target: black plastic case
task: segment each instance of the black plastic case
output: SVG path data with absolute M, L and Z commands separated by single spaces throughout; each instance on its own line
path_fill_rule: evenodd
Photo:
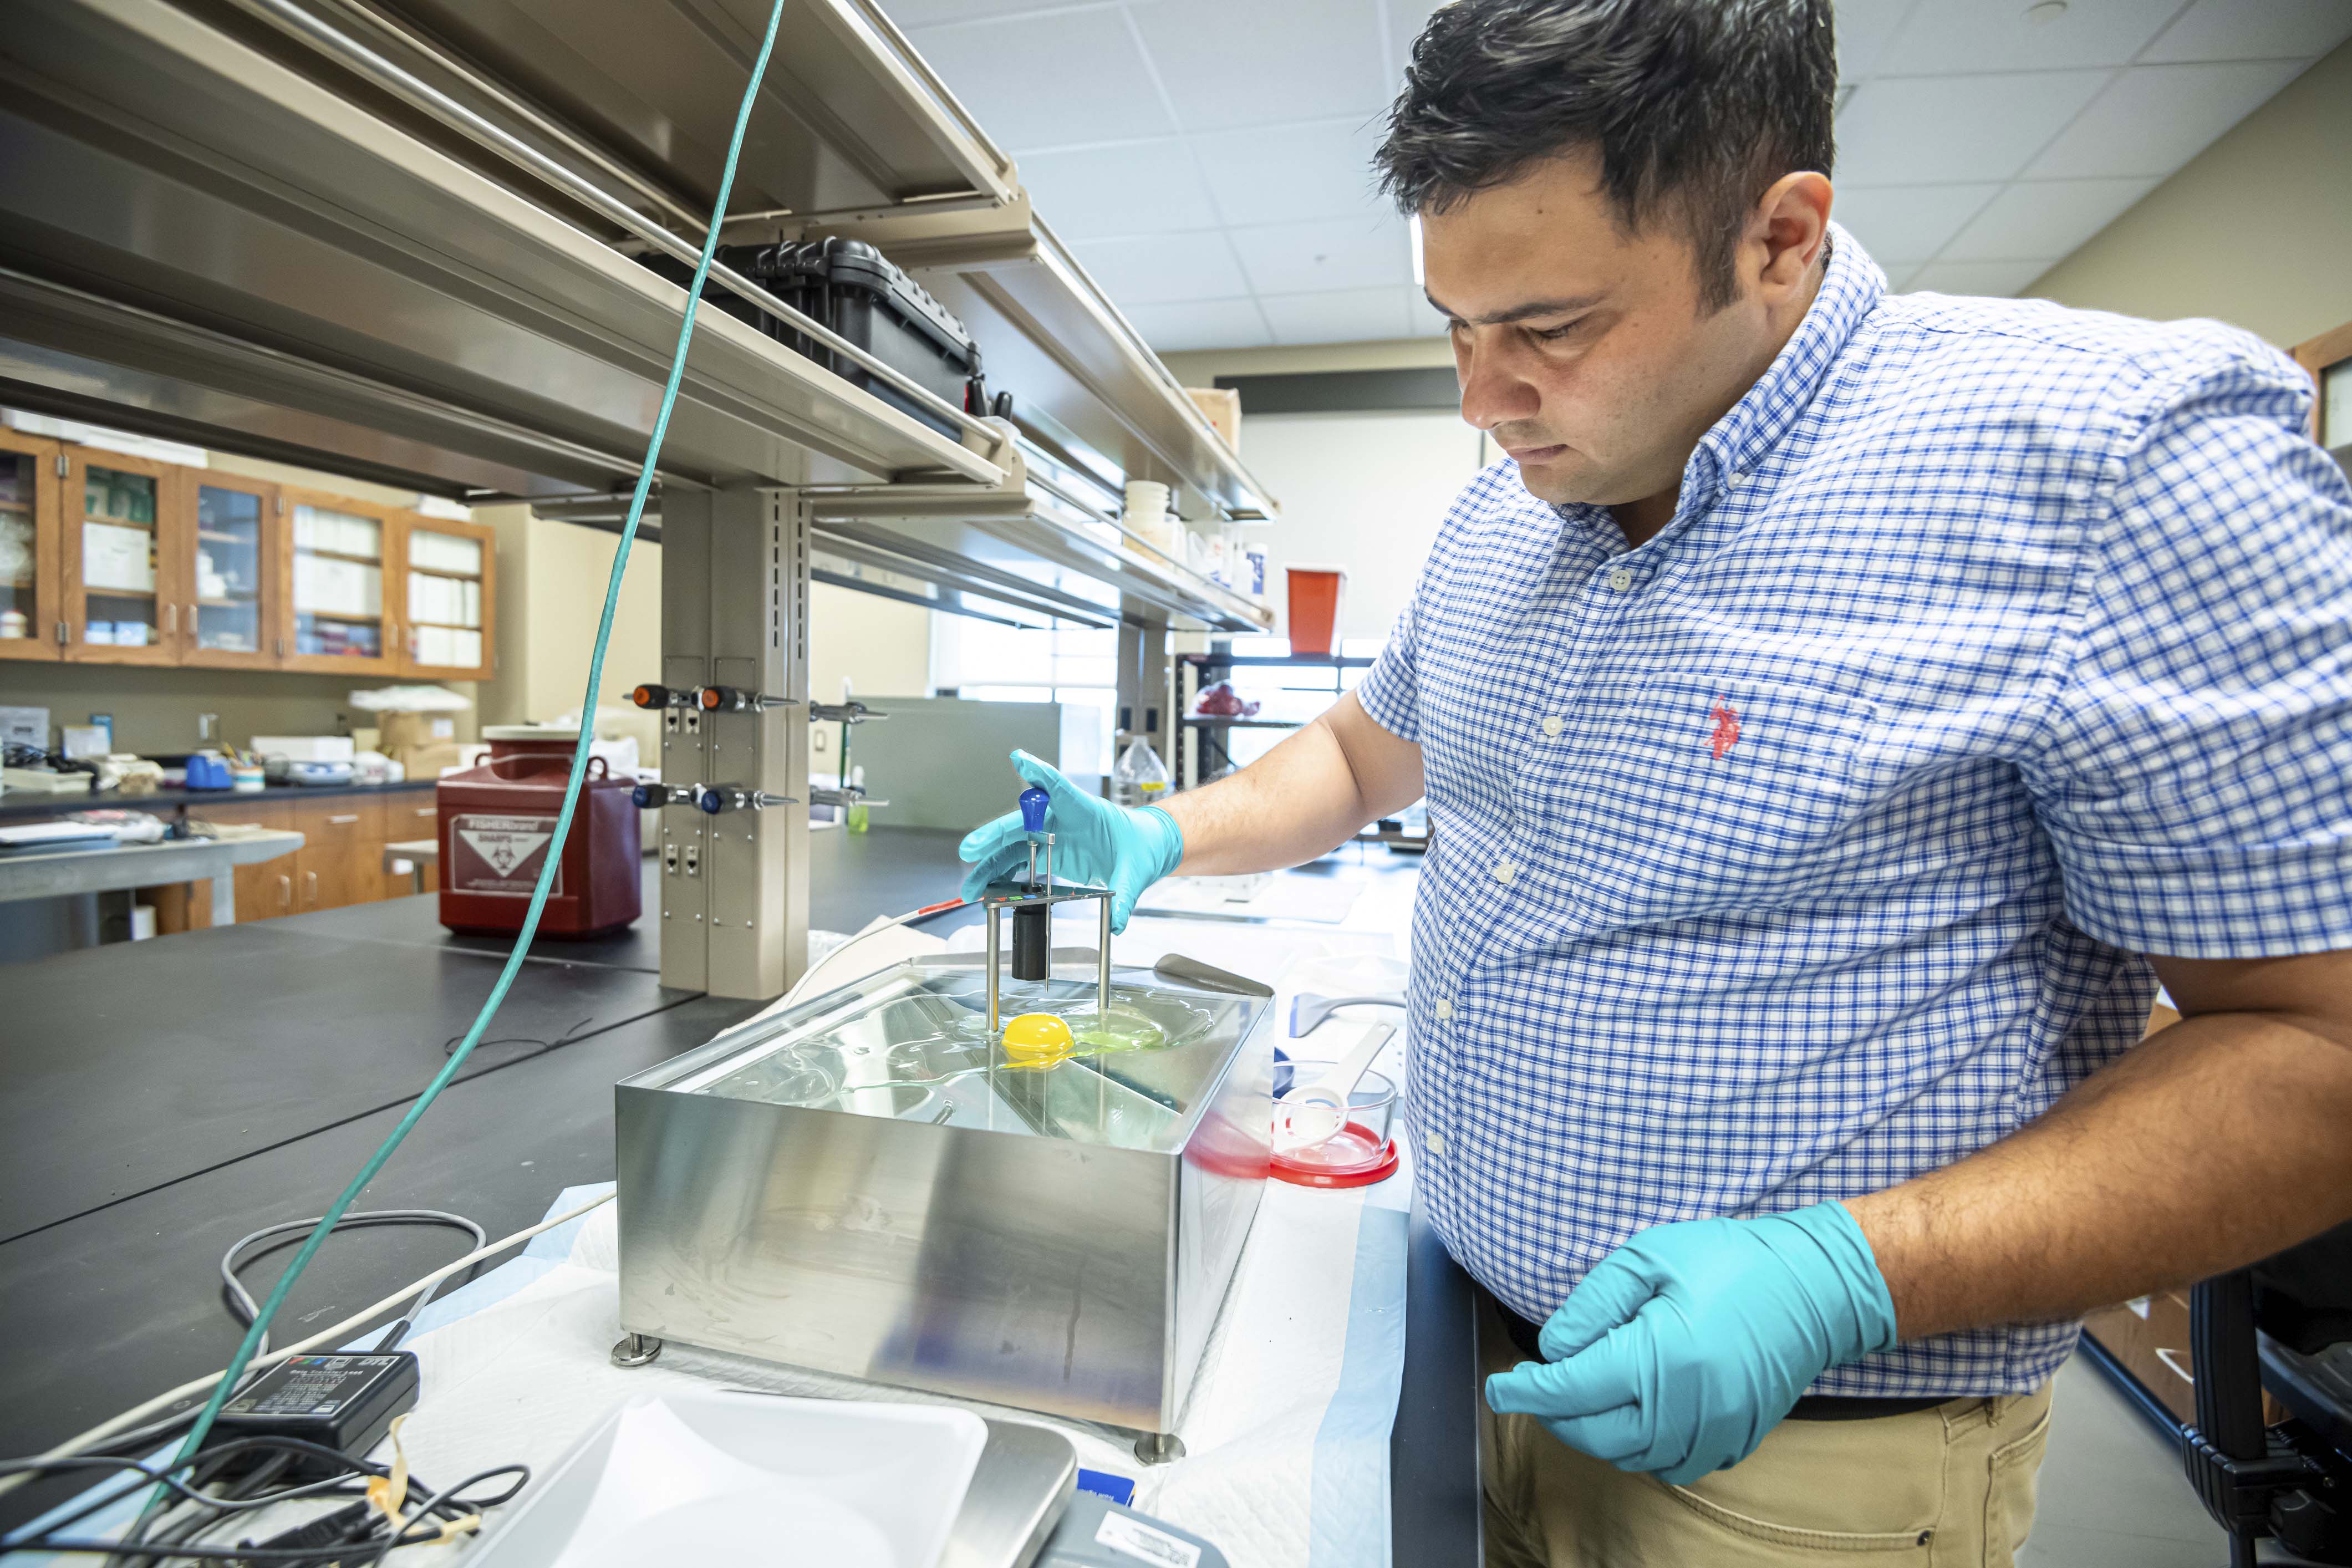
M 957 407 L 968 407 L 970 390 L 981 374 L 981 355 L 965 326 L 872 245 L 835 236 L 823 240 L 760 247 L 720 247 L 714 259 L 751 279 L 850 342 Z M 950 436 L 956 427 L 893 386 L 719 286 L 705 283 L 704 300 L 742 320 L 907 414 Z M 666 258 L 652 258 L 647 264 L 682 286 L 691 279 L 692 268 Z

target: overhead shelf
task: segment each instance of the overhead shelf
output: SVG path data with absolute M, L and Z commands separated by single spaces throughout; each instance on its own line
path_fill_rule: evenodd
M 592 229 L 450 150 L 298 51 L 269 47 L 157 0 L 27 0 L 0 39 L 0 399 L 420 482 L 425 489 L 538 495 L 610 487 L 633 474 L 649 434 L 684 295 Z M 812 453 L 877 480 L 909 475 L 994 483 L 1001 471 L 984 457 L 715 310 L 702 312 L 663 456 L 670 483 L 806 482 Z
M 982 595 L 1020 593 L 1074 619 L 1127 620 L 1182 629 L 1259 633 L 1272 627 L 1272 610 L 1166 557 L 1131 537 L 1107 513 L 1032 474 L 1017 458 L 1004 483 L 984 493 L 967 486 L 897 485 L 815 490 L 811 496 L 813 530 L 820 539 L 861 549 L 886 569 Z

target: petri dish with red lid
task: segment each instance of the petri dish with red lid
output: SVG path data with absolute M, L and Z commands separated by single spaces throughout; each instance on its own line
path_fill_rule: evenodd
M 1350 1094 L 1346 1121 L 1335 1131 L 1327 1131 L 1328 1123 L 1304 1125 L 1304 1136 L 1286 1124 L 1286 1108 L 1278 1101 L 1275 1108 L 1274 1144 L 1269 1173 L 1276 1179 L 1300 1185 L 1338 1188 L 1369 1185 L 1384 1180 L 1397 1169 L 1398 1155 L 1391 1131 L 1397 1095 L 1394 1082 L 1377 1071 L 1366 1071 Z

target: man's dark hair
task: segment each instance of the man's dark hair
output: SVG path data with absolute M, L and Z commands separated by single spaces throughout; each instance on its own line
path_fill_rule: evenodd
M 1639 233 L 1664 214 L 1692 238 L 1702 301 L 1711 310 L 1732 301 L 1735 247 L 1750 209 L 1773 181 L 1792 171 L 1831 172 L 1836 73 L 1831 0 L 1458 0 L 1436 12 L 1416 42 L 1376 161 L 1381 186 L 1406 214 L 1446 210 L 1475 193 L 1512 180 L 1542 160 L 1581 147 L 1598 153 L 1602 188 L 1625 230 Z

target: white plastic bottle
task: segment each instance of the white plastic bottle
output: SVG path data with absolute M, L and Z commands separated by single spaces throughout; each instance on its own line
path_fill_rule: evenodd
M 1136 807 L 1165 802 L 1171 790 L 1171 775 L 1161 757 L 1139 736 L 1122 752 L 1114 767 L 1112 796 L 1116 805 Z

